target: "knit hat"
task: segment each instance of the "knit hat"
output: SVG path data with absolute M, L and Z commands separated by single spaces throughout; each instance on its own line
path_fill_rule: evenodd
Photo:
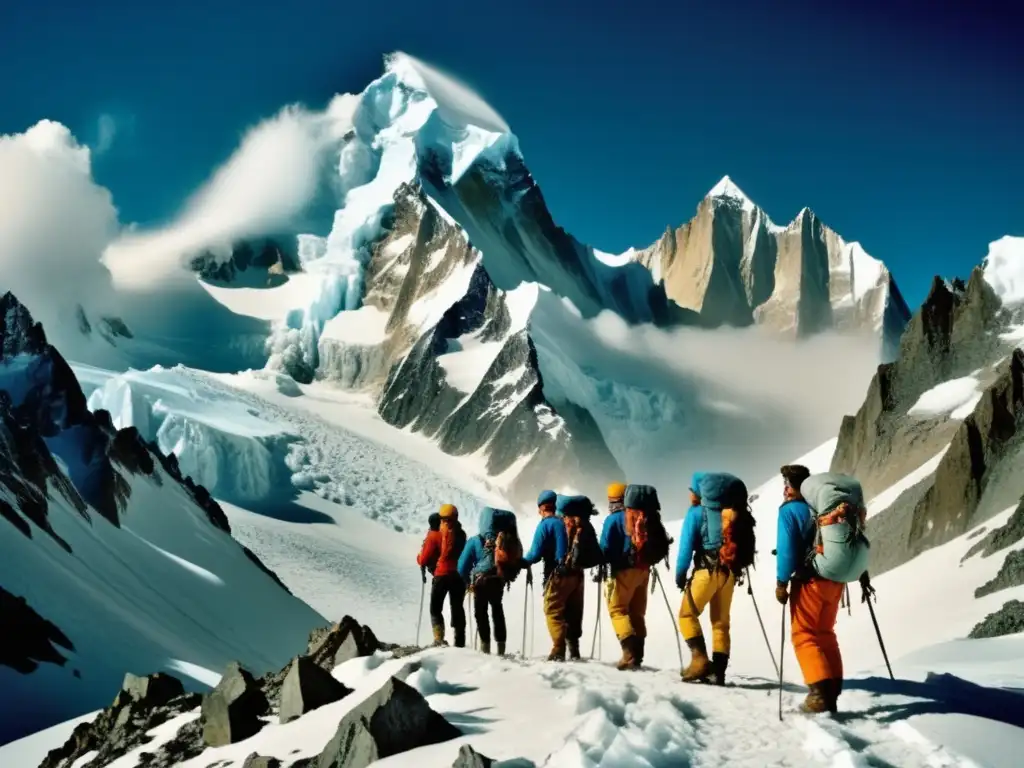
M 458 510 L 453 504 L 442 504 L 439 511 L 441 519 L 458 519 Z
M 607 491 L 608 501 L 619 501 L 623 500 L 626 489 L 626 484 L 622 483 L 613 483 L 608 486 Z
M 440 513 L 431 513 L 428 518 L 428 525 L 431 531 L 438 531 L 440 526 L 441 518 Z
M 699 496 L 700 494 L 700 481 L 704 478 L 707 473 L 703 472 L 695 472 L 692 476 L 689 488 L 690 491 Z
M 557 499 L 557 495 L 555 491 L 551 490 L 544 490 L 538 495 L 537 504 L 538 507 L 550 504 L 555 504 Z
M 806 466 L 800 465 L 785 465 L 780 468 L 780 472 L 784 479 L 786 485 L 797 491 L 799 491 L 803 482 L 812 474 Z

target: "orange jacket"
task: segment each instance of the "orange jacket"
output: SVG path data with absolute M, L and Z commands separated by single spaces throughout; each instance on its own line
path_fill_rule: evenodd
M 441 531 L 428 531 L 417 559 L 418 565 L 427 567 L 435 577 L 446 576 L 457 572 L 457 564 L 462 547 L 454 546 L 451 558 L 441 559 L 442 535 Z

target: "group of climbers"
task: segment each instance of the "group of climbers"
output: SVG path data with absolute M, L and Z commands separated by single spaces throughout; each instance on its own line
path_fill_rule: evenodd
M 544 611 L 552 645 L 548 661 L 579 660 L 583 618 L 585 571 L 596 567 L 595 581 L 604 583 L 608 613 L 622 649 L 618 670 L 639 670 L 645 656 L 647 599 L 652 587 L 652 570 L 663 561 L 667 567 L 671 541 L 661 517 L 661 507 L 655 487 L 614 483 L 608 486 L 608 511 L 599 540 L 590 519 L 598 513 L 589 497 L 544 490 L 537 499 L 539 520 L 529 552 L 523 553 L 513 512 L 486 507 L 481 514 L 479 534 L 467 540 L 454 506 L 445 504 L 432 520 L 417 563 L 434 576 L 429 605 L 435 645 L 445 645 L 444 600 L 449 599 L 456 647 L 465 647 L 465 614 L 462 603 L 467 589 L 474 595 L 474 611 L 482 652 L 490 653 L 490 612 L 498 654 L 505 654 L 506 628 L 502 599 L 508 586 L 524 568 L 532 585 L 531 566 L 541 563 Z M 868 544 L 863 531 L 866 512 L 860 485 L 854 478 L 833 474 L 812 475 L 805 466 L 783 466 L 784 497 L 778 518 L 777 600 L 790 608 L 793 646 L 810 693 L 801 707 L 806 712 L 835 712 L 842 687 L 842 661 L 834 628 L 845 585 L 859 579 L 865 590 L 870 590 L 867 574 Z M 682 521 L 674 579 L 682 595 L 678 615 L 679 630 L 691 653 L 690 664 L 680 671 L 682 681 L 724 683 L 731 650 L 730 615 L 735 587 L 742 584 L 755 560 L 755 526 L 746 485 L 737 476 L 726 473 L 695 473 L 690 484 L 690 506 Z M 710 614 L 712 647 L 710 656 L 699 619 L 707 607 Z

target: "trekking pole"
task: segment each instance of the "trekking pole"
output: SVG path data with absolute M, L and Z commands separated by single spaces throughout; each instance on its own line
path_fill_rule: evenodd
M 680 629 L 677 622 L 662 581 L 656 570 L 652 568 L 651 571 L 658 585 L 661 589 L 664 601 L 672 622 L 675 629 L 674 634 L 676 641 L 680 667 L 682 669 L 684 665 L 683 661 L 682 646 L 680 638 Z
M 529 587 L 530 589 L 529 581 L 524 584 L 524 601 L 523 620 L 521 656 L 524 660 L 526 657 L 526 637 L 527 631 L 528 609 Z
M 867 603 L 876 634 L 887 669 L 889 675 L 891 680 L 895 680 L 883 640 L 872 604 L 871 597 L 876 594 L 874 589 L 869 585 L 864 588 L 863 601 Z
M 749 569 L 748 567 L 746 571 L 747 587 L 747 591 L 751 598 L 760 627 L 768 649 L 773 666 L 778 673 L 779 671 L 779 666 L 776 662 L 765 627 L 754 596 Z
M 421 585 L 421 593 L 417 626 L 416 637 L 416 646 L 420 648 L 420 641 L 423 612 L 425 594 L 426 576 L 421 569 L 422 584 Z
M 532 658 L 534 650 L 535 622 L 535 612 L 531 610 L 530 623 L 529 654 Z M 529 587 L 531 596 L 535 595 L 532 583 Z
M 778 710 L 780 723 L 783 721 L 783 706 L 782 702 L 783 686 L 783 668 L 785 641 L 786 619 L 786 612 L 787 606 L 783 603 L 782 610 L 781 632 L 780 645 L 780 654 L 778 667 L 779 677 L 779 705 Z
M 601 585 L 600 581 L 595 582 L 596 587 L 595 618 L 595 625 L 592 640 L 592 644 L 590 656 L 591 661 L 595 658 L 595 652 L 600 624 L 600 595 Z
M 848 615 L 852 616 L 852 602 L 850 596 L 849 589 L 849 585 L 847 584 L 844 591 L 845 599 L 846 606 L 848 611 Z

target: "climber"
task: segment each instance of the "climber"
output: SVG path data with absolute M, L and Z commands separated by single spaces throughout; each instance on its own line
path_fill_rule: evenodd
M 466 535 L 458 520 L 458 511 L 454 505 L 444 503 L 438 513 L 432 514 L 428 520 L 431 529 L 425 539 L 416 562 L 433 575 L 430 594 L 429 610 L 433 632 L 435 646 L 446 645 L 443 611 L 445 599 L 449 599 L 455 647 L 465 647 L 465 629 L 466 619 L 464 609 L 465 586 L 457 570 L 458 562 L 466 543 Z M 436 514 L 437 528 L 433 528 Z
M 784 480 L 784 501 L 778 513 L 776 598 L 783 605 L 790 601 L 791 635 L 794 648 L 809 693 L 800 709 L 807 713 L 836 712 L 843 681 L 843 665 L 835 628 L 845 584 L 866 577 L 869 545 L 863 531 L 866 513 L 861 486 L 854 478 L 832 473 L 813 475 L 803 465 L 785 465 L 780 470 Z
M 660 517 L 660 506 L 655 488 L 648 486 L 613 483 L 608 487 L 609 515 L 604 524 L 600 544 L 603 559 L 610 571 L 606 594 L 607 604 L 614 629 L 622 647 L 622 657 L 616 667 L 621 670 L 636 670 L 642 666 L 647 632 L 645 618 L 651 566 L 665 558 L 668 552 L 668 538 Z
M 683 594 L 678 617 L 681 634 L 692 654 L 690 665 L 680 672 L 685 682 L 696 682 L 712 677 L 716 685 L 724 685 L 731 647 L 730 612 L 734 589 L 745 568 L 752 564 L 754 556 L 753 518 L 749 510 L 747 488 L 740 479 L 728 473 L 694 473 L 690 487 L 692 505 L 685 516 L 681 531 L 675 574 L 676 584 Z M 704 608 L 709 606 L 711 619 L 713 654 L 709 659 L 700 620 Z M 692 559 L 693 575 L 686 578 Z
M 523 558 L 523 566 L 527 568 L 539 562 L 543 562 L 542 577 L 545 616 L 552 641 L 552 649 L 548 657 L 548 661 L 565 661 L 566 649 L 565 597 L 568 586 L 564 585 L 561 578 L 555 576 L 556 565 L 562 562 L 565 557 L 567 546 L 566 530 L 563 521 L 556 516 L 557 494 L 551 490 L 543 490 L 538 498 L 538 512 L 541 518 L 535 531 L 531 548 Z M 578 658 L 578 642 L 575 649 Z
M 479 528 L 480 534 L 469 540 L 458 563 L 458 572 L 473 595 L 474 613 L 482 652 L 489 655 L 491 635 L 488 608 L 493 618 L 497 655 L 505 655 L 507 632 L 502 601 L 506 587 L 515 580 L 523 565 L 523 554 L 517 531 L 516 518 L 514 512 L 486 507 L 481 512 Z

